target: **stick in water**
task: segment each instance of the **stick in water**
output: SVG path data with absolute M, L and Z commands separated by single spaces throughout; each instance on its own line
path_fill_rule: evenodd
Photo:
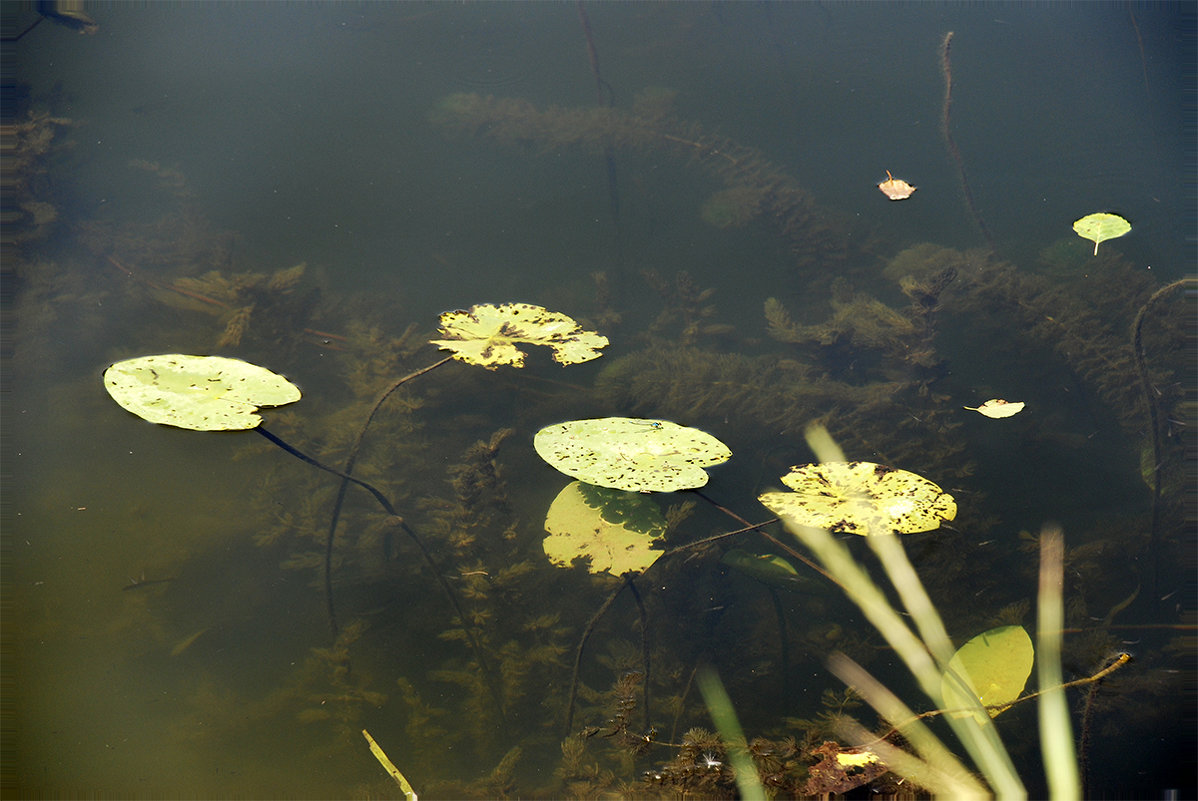
M 994 250 L 994 243 L 990 231 L 976 208 L 960 152 L 951 132 L 950 117 L 952 98 L 952 76 L 950 54 L 950 46 L 954 34 L 951 30 L 945 35 L 941 50 L 941 62 L 945 83 L 945 91 L 942 112 L 942 132 L 950 154 L 955 164 L 969 212 L 985 238 L 989 247 Z

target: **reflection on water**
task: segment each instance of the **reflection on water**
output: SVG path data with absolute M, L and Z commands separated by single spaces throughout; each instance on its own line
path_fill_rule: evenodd
M 1193 441 L 1192 285 L 1162 289 L 1185 275 L 1180 154 L 1178 8 L 1155 6 L 936 7 L 631 5 L 589 7 L 593 63 L 576 9 L 565 5 L 213 5 L 97 8 L 94 36 L 42 24 L 14 46 L 26 97 L 8 129 L 14 222 L 5 226 L 11 354 L 5 415 L 5 701 L 16 717 L 5 766 L 10 795 L 373 797 L 401 795 L 364 745 L 366 727 L 423 797 L 732 796 L 736 784 L 693 681 L 698 665 L 718 668 L 766 779 L 791 796 L 801 792 L 838 715 L 877 722 L 823 667 L 837 650 L 861 662 L 920 710 L 930 709 L 875 633 L 834 587 L 791 558 L 801 580 L 774 585 L 731 564 L 784 551 L 750 532 L 661 560 L 634 583 L 550 564 L 541 547 L 546 509 L 568 480 L 536 458 L 531 436 L 548 423 L 605 415 L 660 417 L 713 432 L 734 451 L 705 492 L 752 522 L 767 519 L 755 497 L 810 457 L 801 433 L 812 420 L 824 423 L 849 456 L 923 474 L 953 494 L 960 511 L 952 526 L 903 539 L 956 644 L 1003 623 L 1033 628 L 1037 535 L 1046 520 L 1060 522 L 1066 535 L 1066 677 L 1086 676 L 1129 647 L 1136 657 L 1091 694 L 1072 696 L 1092 794 L 1193 793 L 1192 732 L 1177 701 L 1189 671 L 1183 450 Z M 388 496 L 404 525 L 354 486 L 339 503 L 337 482 L 249 432 L 191 432 L 149 425 L 119 409 L 103 391 L 100 372 L 118 358 L 175 352 L 237 356 L 285 375 L 304 391 L 299 403 L 264 413 L 270 430 L 326 464 L 345 465 Z M 361 425 L 386 387 L 441 357 L 429 343 L 442 310 L 509 301 L 537 302 L 611 338 L 602 359 L 564 369 L 534 352 L 525 368 L 490 371 L 454 361 L 411 380 L 387 399 L 356 451 Z M 655 496 L 673 547 L 742 526 L 697 497 Z M 953 134 L 995 248 L 978 233 L 940 130 L 944 87 L 939 46 L 953 30 Z M 1030 702 L 996 720 L 1032 795 L 1044 793 Z M 1069 225 L 1100 209 L 1128 217 L 1132 233 L 1093 250 Z M 963 410 L 993 398 L 1027 402 L 1022 414 L 997 421 Z M 900 205 L 876 191 L 888 168 L 921 188 Z M 596 69 L 613 91 L 613 108 L 595 108 Z M 332 631 L 324 579 L 328 563 L 338 626 Z

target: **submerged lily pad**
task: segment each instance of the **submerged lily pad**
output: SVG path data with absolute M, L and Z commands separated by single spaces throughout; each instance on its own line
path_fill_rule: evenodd
M 723 463 L 732 453 L 722 442 L 706 432 L 664 420 L 616 417 L 572 421 L 547 426 L 535 434 L 534 446 L 538 454 L 549 464 L 564 473 L 587 483 L 619 490 L 646 492 L 658 491 L 668 492 L 705 486 L 709 478 L 703 467 Z
M 592 573 L 607 572 L 617 576 L 632 571 L 644 571 L 664 552 L 659 548 L 653 548 L 652 543 L 666 534 L 666 522 L 655 503 L 642 495 L 592 486 L 576 480 L 563 489 L 551 504 L 545 520 L 545 529 L 549 535 L 542 542 L 545 553 L 555 565 L 568 567 L 579 557 L 589 557 L 588 569 Z
M 794 467 L 781 481 L 796 491 L 763 493 L 757 499 L 777 514 L 795 524 L 826 529 L 834 533 L 854 533 L 859 535 L 922 532 L 937 529 L 942 521 L 955 519 L 956 510 L 955 500 L 932 482 L 916 474 L 868 462 L 827 462 Z
M 1121 237 L 1130 231 L 1132 226 L 1127 220 L 1117 215 L 1108 213 L 1094 213 L 1080 219 L 1073 224 L 1073 228 L 1078 235 L 1095 242 L 1093 255 L 1097 255 L 1098 247 L 1101 242 L 1110 239 Z
M 134 358 L 111 364 L 104 373 L 105 388 L 113 399 L 126 410 L 151 422 L 194 430 L 242 430 L 256 428 L 263 421 L 255 412 L 262 406 L 278 406 L 298 401 L 301 396 L 300 390 L 285 378 L 262 367 L 235 358 L 178 354 L 164 354 Z
M 722 563 L 765 584 L 786 589 L 797 589 L 806 583 L 792 564 L 781 556 L 774 554 L 755 554 L 736 547 L 726 552 L 721 559 Z
M 987 707 L 999 704 L 1006 705 L 986 710 L 991 718 L 998 715 L 1020 696 L 1030 675 L 1034 659 L 1034 650 L 1030 637 L 1020 625 L 1010 625 L 991 629 L 974 637 L 957 650 L 949 663 L 949 671 L 942 676 L 942 694 L 946 709 L 961 709 L 972 704 L 956 676 L 965 681 L 981 705 Z M 956 717 L 967 716 L 970 712 L 953 712 Z
M 442 339 L 430 341 L 442 349 L 454 351 L 454 359 L 494 369 L 502 365 L 523 366 L 525 354 L 515 343 L 543 345 L 553 348 L 553 359 L 564 365 L 580 363 L 601 357 L 599 349 L 609 344 L 607 338 L 594 332 L 583 330 L 576 321 L 566 315 L 531 304 L 510 303 L 498 306 L 490 304 L 475 305 L 471 309 L 446 312 L 440 316 Z

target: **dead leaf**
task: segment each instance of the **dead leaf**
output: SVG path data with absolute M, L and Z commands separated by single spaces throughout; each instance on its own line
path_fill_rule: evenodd
M 993 399 L 985 402 L 978 407 L 962 407 L 967 410 L 976 411 L 985 416 L 995 419 L 1003 418 L 1012 416 L 1018 413 L 1024 409 L 1026 404 L 1023 402 L 1011 402 L 1001 399 Z
M 917 187 L 911 185 L 904 180 L 900 179 L 895 179 L 888 169 L 887 171 L 888 179 L 878 184 L 878 188 L 892 201 L 901 200 L 908 198 L 916 191 Z

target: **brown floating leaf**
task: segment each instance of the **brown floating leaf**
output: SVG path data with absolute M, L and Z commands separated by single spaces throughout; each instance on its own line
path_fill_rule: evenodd
M 895 179 L 888 169 L 887 171 L 888 179 L 878 184 L 878 188 L 892 201 L 901 200 L 905 199 L 911 196 L 917 188 L 911 185 L 904 180 L 900 179 Z

